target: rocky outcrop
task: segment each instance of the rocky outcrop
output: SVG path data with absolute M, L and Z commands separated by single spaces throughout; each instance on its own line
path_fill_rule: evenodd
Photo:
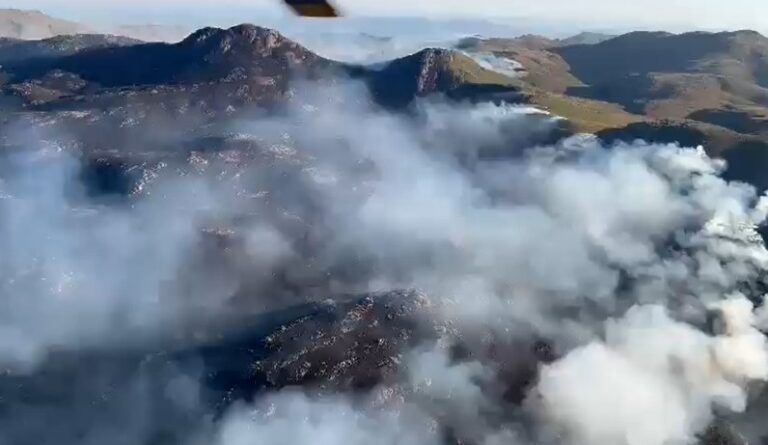
M 279 387 L 294 385 L 310 385 L 337 390 L 368 389 L 384 382 L 393 382 L 404 352 L 436 334 L 428 319 L 430 304 L 427 297 L 414 291 L 396 291 L 388 293 L 369 295 L 347 304 L 330 302 L 321 306 L 315 316 L 299 318 L 283 326 L 263 339 L 268 354 L 266 358 L 257 362 L 255 366 L 257 376 L 270 386 Z
M 430 48 L 406 57 L 394 60 L 379 70 L 368 73 L 369 83 L 375 98 L 384 105 L 395 108 L 402 107 L 410 103 L 414 98 L 439 93 L 458 99 L 477 97 L 490 93 L 506 95 L 510 102 L 522 100 L 511 79 L 503 75 L 483 68 L 469 57 L 452 50 Z
M 96 423 L 113 427 L 125 438 L 139 433 L 139 440 L 131 443 L 186 443 L 184 435 L 202 428 L 200 420 L 222 412 L 235 403 L 250 400 L 262 391 L 300 385 L 308 389 L 350 391 L 367 388 L 390 379 L 397 373 L 401 355 L 410 345 L 434 335 L 429 325 L 421 322 L 430 309 L 425 296 L 410 291 L 335 297 L 327 303 L 310 303 L 256 316 L 226 337 L 211 331 L 207 340 L 197 345 L 147 345 L 141 350 L 106 350 L 57 353 L 34 374 L 0 373 L 0 423 L 4 428 L 4 437 L 20 444 L 45 443 L 53 436 L 61 443 L 81 443 L 79 439 Z M 26 413 L 37 421 L 42 416 L 71 419 L 52 426 L 52 431 L 41 431 L 35 422 L 7 424 L 9 409 L 17 413 Z M 138 433 L 133 429 L 137 407 L 147 408 Z M 34 411 L 42 406 L 47 412 Z

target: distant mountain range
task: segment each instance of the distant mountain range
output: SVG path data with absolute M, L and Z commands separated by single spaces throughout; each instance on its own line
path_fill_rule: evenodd
M 178 43 L 143 43 L 129 38 L 98 35 L 62 36 L 38 41 L 4 40 L 0 45 L 0 125 L 14 125 L 21 118 L 32 125 L 63 129 L 59 133 L 71 136 L 71 143 L 88 152 L 107 152 L 117 143 L 144 151 L 163 146 L 165 140 L 158 134 L 166 132 L 158 119 L 183 119 L 204 138 L 212 124 L 230 121 L 242 112 L 273 107 L 306 99 L 295 95 L 294 79 L 313 79 L 319 82 L 335 82 L 339 76 L 354 79 L 367 85 L 376 101 L 384 107 L 403 110 L 417 97 L 440 94 L 456 99 L 520 102 L 525 99 L 511 78 L 480 66 L 471 57 L 452 50 L 427 49 L 380 66 L 348 64 L 324 58 L 273 30 L 252 25 L 240 25 L 228 29 L 206 28 L 197 31 Z M 0 145 L 13 145 L 13 141 L 0 136 Z M 194 140 L 195 130 L 184 136 Z
M 768 136 L 768 39 L 754 31 L 673 34 L 648 32 L 635 32 L 612 38 L 598 38 L 595 43 L 560 43 L 531 37 L 512 39 L 474 40 L 461 42 L 463 48 L 488 52 L 518 60 L 527 70 L 522 82 L 537 102 L 573 119 L 580 129 L 596 131 L 615 127 L 617 123 L 626 123 L 669 120 L 717 126 L 742 135 L 746 138 Z M 585 112 L 590 107 L 602 112 Z
M 159 25 L 151 24 L 129 25 L 122 25 L 110 27 L 103 27 L 77 22 L 55 18 L 36 10 L 4 9 L 0 8 L 0 37 L 28 40 L 46 39 L 63 35 L 105 33 L 123 36 L 149 41 L 176 41 L 180 40 L 189 33 L 189 28 L 176 25 Z
M 765 148 L 768 137 L 768 39 L 756 31 L 717 32 L 696 32 L 677 34 L 661 32 L 635 32 L 611 38 L 596 38 L 593 42 L 565 43 L 534 36 L 509 39 L 468 39 L 458 45 L 464 50 L 486 52 L 516 60 L 523 65 L 525 72 L 517 85 L 534 103 L 569 119 L 573 130 L 595 132 L 610 140 L 639 138 L 662 141 L 678 141 L 685 144 L 704 144 L 710 152 L 732 159 L 733 170 L 743 168 L 739 175 L 763 187 L 768 186 L 768 182 L 753 163 L 741 159 L 746 152 L 748 160 Z
M 515 100 L 520 100 L 511 78 L 480 66 L 469 57 L 451 50 L 427 49 L 379 67 L 347 64 L 323 58 L 285 37 L 276 31 L 251 25 L 240 25 L 228 29 L 206 28 L 197 31 L 177 44 L 147 43 L 123 37 L 84 35 L 51 38 L 39 41 L 6 40 L 0 43 L 0 62 L 4 62 L 2 70 L 6 78 L 5 93 L 13 95 L 15 91 L 25 91 L 19 106 L 23 109 L 34 109 L 44 106 L 48 109 L 64 109 L 74 101 L 81 105 L 131 89 L 134 101 L 148 88 L 162 88 L 166 91 L 174 90 L 189 97 L 199 96 L 224 87 L 228 89 L 245 85 L 247 89 L 238 88 L 245 102 L 264 105 L 289 90 L 288 80 L 299 74 L 310 78 L 329 77 L 333 74 L 344 74 L 367 82 L 383 105 L 398 107 L 406 106 L 414 97 L 443 92 L 449 96 L 470 98 L 476 94 L 511 94 Z M 88 87 L 88 94 L 66 89 L 56 80 L 62 77 L 75 78 Z M 186 90 L 193 85 L 200 85 L 194 93 Z M 33 90 L 46 93 L 38 96 Z
M 738 161 L 745 152 L 750 160 L 768 144 L 768 39 L 754 31 L 673 34 L 660 32 L 635 32 L 618 36 L 587 32 L 563 40 L 530 35 L 513 38 L 467 38 L 458 43 L 457 50 L 427 49 L 374 67 L 344 63 L 324 58 L 273 30 L 245 24 L 228 29 L 204 28 L 175 43 L 145 43 L 133 38 L 94 34 L 84 25 L 53 19 L 35 11 L 0 10 L 0 33 L 10 36 L 0 40 L 1 106 L 9 113 L 49 111 L 60 113 L 89 110 L 120 110 L 141 115 L 159 103 L 169 110 L 191 110 L 203 116 L 254 105 L 262 107 L 276 105 L 293 94 L 288 80 L 298 75 L 319 79 L 338 73 L 365 81 L 381 106 L 404 108 L 416 97 L 438 93 L 457 99 L 526 102 L 567 118 L 567 131 L 596 133 L 608 140 L 639 138 L 705 145 L 711 153 L 734 159 L 732 164 L 750 167 L 738 175 L 768 188 L 768 180 L 753 172 L 752 162 Z M 519 75 L 511 76 L 477 64 L 470 56 L 480 53 L 514 61 L 522 67 Z M 148 30 L 158 37 L 167 30 L 162 27 L 123 27 L 124 34 L 140 34 Z M 48 37 L 41 40 L 22 40 L 36 36 Z M 77 35 L 49 37 L 61 33 Z
M 87 26 L 79 23 L 58 19 L 46 15 L 39 11 L 35 11 L 14 9 L 0 9 L 0 36 L 5 37 L 21 39 L 40 39 L 49 38 L 58 35 L 74 34 L 92 32 Z

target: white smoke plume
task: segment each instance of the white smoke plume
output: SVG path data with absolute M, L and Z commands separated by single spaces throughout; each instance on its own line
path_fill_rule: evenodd
M 284 392 L 266 397 L 253 407 L 238 407 L 226 418 L 216 436 L 216 445 L 249 445 L 255 443 L 263 443 L 279 445 L 300 444 L 312 444 L 330 445 L 341 442 L 357 445 L 371 444 L 380 445 L 427 445 L 440 443 L 436 431 L 430 427 L 430 421 L 417 410 L 404 406 L 396 411 L 368 412 L 343 397 L 310 398 L 300 393 Z
M 77 160 L 65 152 L 56 151 L 41 154 L 22 154 L 6 160 L 6 167 L 13 170 L 3 183 L 4 198 L 0 202 L 0 244 L 4 247 L 0 270 L 4 310 L 0 319 L 0 365 L 8 367 L 33 367 L 51 351 L 102 347 L 108 345 L 135 346 L 158 335 L 186 331 L 185 323 L 199 321 L 203 315 L 214 317 L 237 290 L 237 279 L 230 273 L 218 273 L 214 268 L 191 270 L 189 262 L 199 248 L 202 230 L 218 228 L 219 222 L 243 211 L 235 198 L 201 178 L 190 177 L 158 182 L 146 198 L 126 206 L 108 206 L 89 201 L 78 182 L 79 165 Z M 252 274 L 265 270 L 291 250 L 271 226 L 254 224 L 248 228 L 248 245 L 259 244 L 245 255 L 251 258 Z M 197 273 L 205 276 L 192 291 L 183 288 Z
M 523 72 L 523 65 L 515 60 L 510 58 L 495 55 L 495 54 L 483 52 L 465 52 L 465 54 L 469 56 L 482 67 L 489 70 L 494 71 L 512 78 L 521 76 L 521 72 Z
M 719 406 L 738 413 L 746 408 L 747 399 L 746 386 L 751 382 L 768 380 L 768 351 L 765 338 L 753 325 L 752 303 L 739 294 L 716 304 L 724 325 L 721 335 L 711 336 L 684 323 L 673 320 L 662 306 L 635 306 L 622 319 L 608 322 L 604 339 L 576 349 L 560 360 L 543 368 L 534 396 L 543 416 L 556 428 L 562 428 L 569 438 L 577 443 L 602 443 L 649 444 L 690 443 L 712 421 L 713 409 Z
M 366 396 L 265 394 L 248 406 L 226 411 L 224 420 L 199 434 L 221 445 L 333 443 L 442 443 L 445 424 L 456 437 L 489 444 L 517 441 L 531 429 L 548 441 L 558 432 L 581 444 L 661 445 L 692 442 L 720 410 L 744 411 L 749 383 L 767 378 L 765 343 L 749 300 L 757 301 L 768 262 L 768 253 L 755 228 L 765 217 L 766 201 L 750 186 L 720 179 L 724 165 L 699 149 L 639 142 L 609 146 L 583 134 L 552 144 L 544 136 L 559 120 L 525 107 L 487 104 L 475 105 L 423 101 L 409 114 L 393 114 L 371 105 L 360 88 L 342 83 L 321 91 L 295 90 L 293 105 L 278 115 L 240 120 L 230 126 L 241 140 L 258 142 L 253 165 L 226 151 L 215 156 L 225 167 L 217 172 L 206 158 L 189 156 L 193 168 L 170 165 L 125 204 L 105 204 L 76 189 L 78 169 L 64 153 L 42 160 L 22 157 L 4 177 L 0 219 L 2 314 L 0 318 L 0 363 L 31 372 L 57 350 L 113 349 L 188 332 L 242 308 L 227 306 L 233 296 L 247 295 L 245 308 L 287 307 L 280 284 L 269 281 L 279 268 L 288 282 L 305 284 L 300 302 L 348 292 L 417 288 L 431 296 L 444 337 L 474 345 L 534 336 L 544 338 L 566 354 L 543 368 L 529 399 L 534 415 L 503 400 L 498 366 L 477 350 L 475 359 L 455 363 L 445 349 L 401 351 L 402 377 L 396 384 L 404 400 L 395 407 L 369 411 Z M 227 248 L 226 261 L 198 261 L 200 235 L 206 228 L 244 240 L 243 251 Z M 712 310 L 719 312 L 722 325 L 714 334 L 705 330 Z

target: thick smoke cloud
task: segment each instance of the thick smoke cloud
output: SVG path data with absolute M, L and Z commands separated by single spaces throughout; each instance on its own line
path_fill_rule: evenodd
M 571 352 L 566 357 L 543 369 L 536 391 L 544 415 L 557 427 L 562 427 L 575 443 L 610 443 L 623 442 L 635 444 L 689 443 L 710 423 L 716 406 L 739 412 L 746 408 L 746 384 L 752 381 L 765 381 L 768 377 L 768 352 L 764 336 L 753 327 L 752 304 L 742 296 L 735 296 L 717 304 L 715 308 L 723 318 L 723 333 L 711 336 L 686 324 L 673 320 L 661 305 L 635 306 L 621 319 L 608 322 L 604 340 L 590 343 Z
M 329 397 L 321 399 L 311 399 L 300 393 L 288 392 L 265 397 L 256 407 L 236 409 L 229 415 L 216 435 L 216 445 L 248 445 L 256 441 L 273 444 L 296 444 L 311 443 L 327 445 L 337 444 L 341 439 L 346 443 L 358 445 L 368 444 L 387 445 L 401 444 L 412 445 L 436 445 L 440 443 L 437 435 L 428 428 L 430 420 L 418 411 L 407 406 L 395 411 L 368 413 L 345 398 Z
M 0 243 L 3 247 L 1 274 L 4 311 L 0 317 L 0 362 L 4 366 L 32 366 L 53 349 L 95 348 L 120 344 L 128 348 L 161 334 L 182 333 L 187 321 L 198 321 L 206 314 L 215 314 L 237 290 L 237 279 L 228 271 L 218 271 L 214 265 L 189 263 L 200 249 L 201 231 L 209 229 L 243 211 L 235 199 L 202 178 L 159 180 L 145 198 L 128 204 L 111 206 L 89 200 L 80 182 L 80 163 L 65 151 L 14 155 L 4 164 L 10 173 L 3 181 L 4 198 L 0 202 Z M 267 225 L 252 224 L 247 231 L 245 257 L 259 261 L 249 261 L 255 275 L 289 252 L 290 248 L 275 229 Z M 201 273 L 206 279 L 196 279 Z M 193 281 L 194 288 L 185 285 Z
M 543 430 L 562 427 L 577 440 L 591 443 L 692 441 L 711 422 L 714 405 L 738 412 L 746 409 L 745 383 L 765 379 L 766 352 L 762 334 L 752 328 L 751 303 L 743 297 L 725 300 L 734 291 L 759 287 L 767 252 L 755 229 L 764 218 L 765 200 L 746 184 L 728 183 L 718 177 L 725 165 L 706 156 L 702 149 L 640 143 L 604 147 L 594 138 L 579 136 L 551 146 L 510 145 L 504 129 L 511 121 L 540 122 L 521 109 L 507 106 L 449 107 L 427 103 L 413 122 L 371 110 L 339 109 L 332 115 L 310 111 L 303 115 L 303 131 L 313 135 L 312 154 L 330 151 L 324 140 L 350 148 L 353 157 L 372 161 L 378 176 L 360 207 L 332 212 L 338 232 L 332 250 L 353 246 L 374 258 L 375 270 L 368 283 L 380 288 L 417 287 L 436 297 L 449 319 L 469 327 L 497 330 L 531 330 L 562 342 L 566 348 L 589 342 L 543 370 L 537 392 L 543 394 L 543 403 L 536 408 Z M 429 403 L 421 405 L 432 416 L 442 417 L 478 442 L 515 434 L 516 425 L 483 425 L 482 408 L 489 400 L 468 378 L 460 391 L 444 382 L 456 382 L 458 370 L 427 354 L 428 362 L 443 369 L 430 370 L 435 390 L 445 398 L 439 410 Z M 713 305 L 723 314 L 724 332 L 714 337 L 703 330 Z M 488 160 L 482 156 L 482 148 L 507 143 L 507 158 Z M 600 320 L 611 315 L 620 317 L 601 335 Z M 331 192 L 324 206 L 333 210 L 343 200 Z M 603 401 L 590 388 L 608 381 Z M 424 370 L 424 356 L 408 364 L 416 370 Z M 461 157 L 466 154 L 474 161 L 462 166 Z M 345 123 L 355 120 L 353 132 Z M 480 424 L 484 435 L 472 430 Z
M 754 229 L 762 219 L 765 202 L 746 184 L 728 183 L 718 177 L 724 166 L 699 149 L 639 143 L 604 147 L 594 138 L 578 136 L 554 146 L 530 146 L 531 142 L 514 138 L 535 126 L 554 126 L 556 121 L 517 107 L 489 105 L 449 107 L 443 104 L 425 104 L 416 118 L 393 116 L 349 102 L 331 109 L 299 107 L 288 120 L 262 121 L 244 130 L 255 134 L 296 133 L 290 118 L 301 122 L 301 139 L 295 141 L 326 167 L 330 178 L 349 177 L 350 159 L 364 159 L 374 166 L 376 177 L 360 206 L 349 208 L 346 184 L 321 190 L 322 208 L 328 209 L 334 230 L 330 238 L 331 259 L 348 248 L 372 256 L 375 266 L 368 283 L 383 287 L 418 287 L 457 302 L 462 313 L 488 309 L 479 319 L 507 312 L 507 317 L 536 320 L 551 308 L 593 302 L 608 312 L 626 310 L 633 302 L 664 303 L 703 312 L 704 304 L 721 299 L 724 293 L 759 280 L 767 252 Z M 504 159 L 492 155 L 499 146 L 507 148 Z M 339 145 L 348 148 L 336 159 Z M 503 308 L 514 299 L 514 308 Z
M 601 444 L 692 443 L 720 411 L 745 411 L 749 384 L 768 378 L 768 357 L 760 327 L 763 281 L 768 253 L 755 228 L 765 217 L 768 204 L 752 187 L 720 179 L 724 165 L 699 149 L 639 142 L 605 146 L 592 136 L 578 135 L 551 145 L 546 137 L 559 120 L 523 106 L 422 101 L 408 114 L 393 114 L 370 105 L 361 87 L 341 82 L 321 89 L 297 85 L 292 102 L 282 113 L 230 123 L 238 141 L 252 143 L 246 152 L 189 153 L 185 163 L 164 165 L 145 178 L 135 195 L 113 201 L 92 198 L 82 187 L 78 162 L 64 151 L 36 150 L 6 159 L 0 205 L 1 291 L 0 363 L 16 372 L 32 374 L 56 352 L 107 349 L 117 353 L 146 344 L 189 341 L 200 327 L 238 324 L 243 314 L 353 292 L 416 288 L 429 295 L 442 339 L 400 354 L 400 379 L 365 394 L 272 393 L 224 410 L 221 419 L 204 418 L 189 434 L 191 443 L 243 444 L 250 443 L 442 443 L 450 438 L 485 444 L 533 441 Z M 470 359 L 459 360 L 451 354 L 451 344 L 485 345 L 544 337 L 560 355 L 534 378 L 523 406 L 504 400 L 500 369 L 515 356 L 486 358 L 478 348 Z M 184 412 L 200 415 L 188 373 L 181 372 L 184 390 L 167 389 Z M 143 439 L 151 419 L 134 426 L 110 418 L 110 426 Z M 210 258 L 206 240 L 228 246 Z M 146 408 L 126 397 L 129 412 Z

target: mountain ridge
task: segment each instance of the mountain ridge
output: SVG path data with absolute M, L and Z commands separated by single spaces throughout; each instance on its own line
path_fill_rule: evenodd
M 402 58 L 393 60 L 380 68 L 338 62 L 318 55 L 274 30 L 249 24 L 242 24 L 225 29 L 210 27 L 199 29 L 175 44 L 120 41 L 113 45 L 96 45 L 69 52 L 52 52 L 28 59 L 8 60 L 3 68 L 11 83 L 37 82 L 51 72 L 65 72 L 103 89 L 191 85 L 221 83 L 249 85 L 252 90 L 275 90 L 275 94 L 287 93 L 289 79 L 296 77 L 320 78 L 341 75 L 359 79 L 369 84 L 375 97 L 388 106 L 405 107 L 413 98 L 435 93 L 454 94 L 464 97 L 472 96 L 472 88 L 466 89 L 467 85 L 510 93 L 516 90 L 510 77 L 483 68 L 470 58 L 452 50 L 440 49 L 426 49 Z M 15 45 L 32 45 L 17 41 Z
M 463 42 L 471 48 L 483 50 L 518 61 L 523 66 L 522 87 L 536 103 L 571 120 L 577 131 L 599 132 L 618 129 L 643 121 L 656 128 L 678 125 L 682 128 L 695 128 L 709 139 L 718 141 L 711 151 L 718 152 L 747 140 L 764 140 L 768 133 L 768 39 L 752 29 L 720 32 L 692 32 L 676 34 L 659 31 L 635 31 L 594 43 L 585 43 L 561 46 L 531 44 L 531 40 L 523 41 L 512 39 Z
M 568 119 L 573 130 L 607 134 L 623 128 L 631 135 L 639 123 L 667 122 L 647 128 L 667 128 L 672 125 L 699 130 L 707 141 L 714 141 L 713 153 L 746 141 L 762 140 L 762 132 L 768 131 L 768 90 L 759 84 L 768 72 L 768 39 L 753 31 L 672 33 L 639 31 L 617 36 L 596 35 L 594 42 L 559 45 L 534 35 L 511 39 L 464 39 L 459 48 L 486 51 L 521 62 L 525 76 L 516 79 L 483 67 L 459 51 L 431 47 L 374 67 L 344 63 L 321 57 L 274 30 L 244 23 L 226 29 L 211 27 L 199 29 L 177 43 L 159 43 L 91 37 L 93 41 L 66 46 L 30 59 L 9 61 L 5 64 L 6 90 L 14 97 L 22 97 L 22 107 L 57 107 L 64 110 L 77 98 L 78 107 L 99 100 L 107 106 L 124 95 L 119 89 L 134 89 L 132 102 L 165 100 L 189 102 L 188 86 L 209 84 L 206 103 L 220 102 L 225 109 L 235 100 L 244 104 L 273 104 L 290 94 L 289 81 L 299 75 L 314 78 L 342 75 L 366 82 L 377 102 L 387 107 L 404 108 L 416 97 L 440 94 L 457 100 L 486 100 L 533 103 Z M 64 73 L 71 78 L 62 91 L 49 73 Z M 601 59 L 610 59 L 602 73 L 589 71 Z M 58 37 L 62 42 L 88 40 L 84 37 Z M 749 63 L 734 64 L 744 53 L 750 56 Z M 4 46 L 35 44 L 9 41 Z M 696 53 L 687 48 L 701 41 Z M 152 97 L 156 89 L 166 96 Z
M 180 42 L 174 44 L 160 43 L 144 43 L 128 46 L 114 46 L 99 48 L 65 56 L 24 61 L 8 68 L 22 79 L 41 77 L 45 72 L 55 69 L 71 72 L 91 81 L 110 87 L 155 84 L 168 84 L 191 81 L 204 81 L 225 76 L 234 68 L 243 67 L 259 69 L 258 62 L 263 62 L 269 58 L 277 60 L 284 66 L 294 55 L 299 62 L 309 58 L 311 62 L 324 60 L 274 31 L 249 25 L 239 25 L 228 29 L 206 28 L 199 30 Z M 264 69 L 268 71 L 281 68 L 274 64 Z
M 295 94 L 303 79 L 330 87 L 346 80 L 366 85 L 376 105 L 396 110 L 407 110 L 415 98 L 440 94 L 452 100 L 520 102 L 526 100 L 512 79 L 481 67 L 472 58 L 453 50 L 427 49 L 393 61 L 384 67 L 342 63 L 324 58 L 273 30 L 253 25 L 238 25 L 227 29 L 209 27 L 198 30 L 177 43 L 119 41 L 112 45 L 102 45 L 108 38 L 89 38 L 95 46 L 46 52 L 35 57 L 9 60 L 3 64 L 0 91 L 4 113 L 0 114 L 0 128 L 21 120 L 58 129 L 71 136 L 71 143 L 86 152 L 105 152 L 116 141 L 138 152 L 151 145 L 165 151 L 165 129 L 156 127 L 155 121 L 182 119 L 194 128 L 205 128 L 235 119 L 242 113 L 280 110 L 289 105 L 310 106 L 305 96 Z M 38 42 L 17 42 L 12 45 L 42 45 Z M 60 38 L 66 41 L 80 42 L 79 38 Z

